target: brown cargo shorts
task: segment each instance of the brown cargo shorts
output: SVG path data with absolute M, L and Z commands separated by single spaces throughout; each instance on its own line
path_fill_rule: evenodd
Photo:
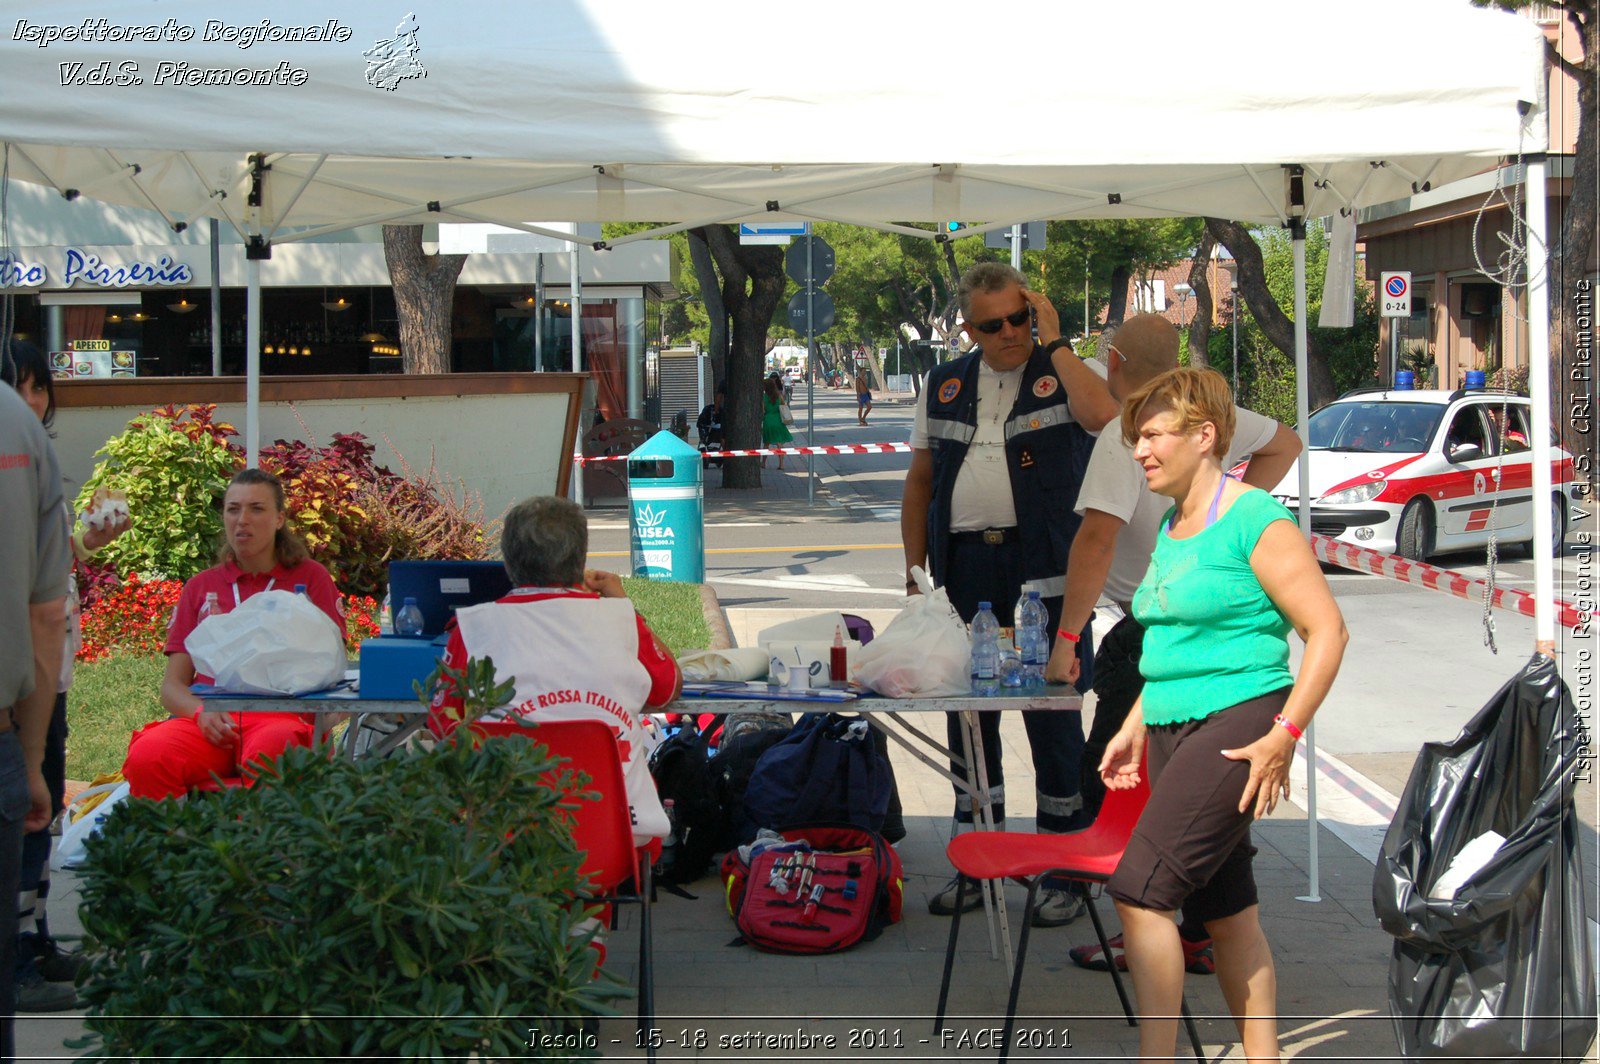
M 1106 890 L 1117 900 L 1152 910 L 1173 912 L 1188 902 L 1186 914 L 1203 922 L 1235 915 L 1258 902 L 1251 864 L 1256 850 L 1249 835 L 1254 811 L 1241 814 L 1237 807 L 1249 778 L 1250 763 L 1222 758 L 1220 750 L 1243 748 L 1268 733 L 1292 690 L 1287 687 L 1193 721 L 1147 728 L 1147 766 L 1153 791 Z

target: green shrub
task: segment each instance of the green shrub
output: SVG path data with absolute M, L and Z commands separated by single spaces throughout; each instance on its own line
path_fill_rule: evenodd
M 108 441 L 99 453 L 104 456 L 78 496 L 75 507 L 82 513 L 96 488 L 121 489 L 128 498 L 132 528 L 104 549 L 100 558 L 124 575 L 134 571 L 148 578 L 184 580 L 210 565 L 222 528 L 218 502 L 240 462 L 226 440 L 237 433 L 230 424 L 212 420 L 216 406 L 208 404 L 180 408 L 168 406 L 134 418 L 122 433 Z
M 87 1043 L 99 1058 L 217 1059 L 245 1052 L 287 1059 L 330 1059 L 366 1055 L 403 1059 L 513 1059 L 526 1057 L 528 1030 L 571 1036 L 626 991 L 608 974 L 595 978 L 592 914 L 569 901 L 580 888 L 577 855 L 559 805 L 583 793 L 587 778 L 557 768 L 543 746 L 515 738 L 352 762 L 309 749 L 290 749 L 278 763 L 279 780 L 185 802 L 132 800 L 117 808 L 90 847 L 81 885 L 89 967 L 80 991 L 89 1003 Z

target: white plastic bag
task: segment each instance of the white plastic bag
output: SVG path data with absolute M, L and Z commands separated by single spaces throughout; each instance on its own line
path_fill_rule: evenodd
M 275 589 L 251 596 L 230 612 L 207 617 L 189 635 L 184 644 L 199 673 L 211 676 L 216 687 L 232 692 L 269 695 L 298 695 L 327 689 L 342 681 L 347 665 L 344 641 L 336 623 L 305 596 Z
M 92 787 L 76 796 L 65 817 L 61 836 L 54 845 L 51 857 L 51 868 L 56 871 L 74 870 L 82 866 L 85 856 L 84 849 L 87 839 L 97 833 L 103 821 L 129 794 L 129 783 L 119 780 Z M 77 817 L 72 810 L 89 798 L 102 793 L 107 795 L 86 814 Z
M 970 647 L 967 629 L 942 588 L 936 588 L 921 567 L 914 567 L 911 574 L 923 594 L 911 597 L 893 621 L 857 654 L 854 679 L 881 695 L 892 698 L 957 696 L 970 694 Z

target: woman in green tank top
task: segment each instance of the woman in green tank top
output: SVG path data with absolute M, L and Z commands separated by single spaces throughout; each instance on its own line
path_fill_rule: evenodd
M 1108 790 L 1133 789 L 1149 778 L 1151 794 L 1108 889 L 1116 901 L 1141 1012 L 1141 1056 L 1173 1058 L 1185 963 L 1174 916 L 1181 905 L 1204 921 L 1214 941 L 1217 976 L 1236 1016 L 1247 1059 L 1278 1061 L 1275 973 L 1270 949 L 1259 923 L 1249 826 L 1286 796 L 1294 748 L 1336 675 L 1347 638 L 1340 612 L 1313 554 L 1288 511 L 1269 495 L 1226 478 L 1220 462 L 1233 433 L 1233 399 L 1222 375 L 1208 369 L 1180 368 L 1158 377 L 1127 398 L 1121 427 L 1154 492 L 1172 498 L 1148 571 L 1133 600 L 1134 616 L 1146 627 L 1141 665 L 1146 687 L 1098 767 Z M 1293 627 L 1307 647 L 1297 680 L 1288 672 L 1288 632 Z

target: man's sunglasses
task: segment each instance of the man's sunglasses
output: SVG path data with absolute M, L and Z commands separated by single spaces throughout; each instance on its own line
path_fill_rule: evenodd
M 991 335 L 996 334 L 1001 330 L 1003 324 L 1008 323 L 1016 328 L 1028 324 L 1032 310 L 1031 306 L 1026 305 L 1010 315 L 981 322 L 973 323 L 973 328 L 982 333 Z

